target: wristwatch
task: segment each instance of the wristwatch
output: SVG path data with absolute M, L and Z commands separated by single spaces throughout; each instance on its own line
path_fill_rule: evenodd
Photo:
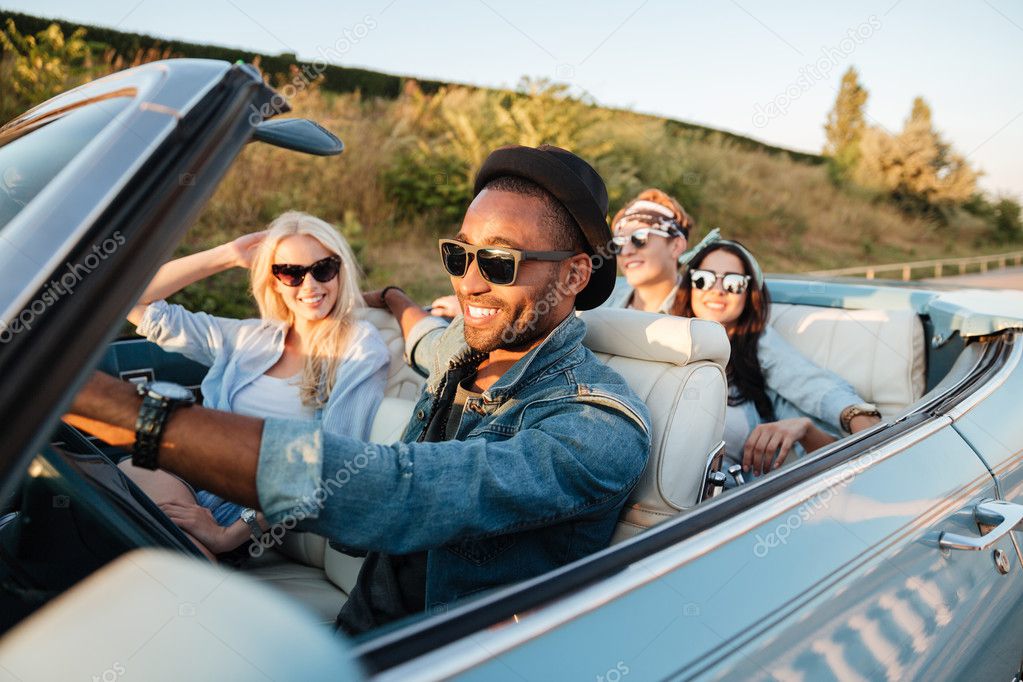
M 240 518 L 250 527 L 250 534 L 253 540 L 258 541 L 262 536 L 264 532 L 258 523 L 255 510 L 250 508 L 245 508 L 241 513 Z
M 138 386 L 137 391 L 143 398 L 135 426 L 136 435 L 133 449 L 132 464 L 138 467 L 153 470 L 158 468 L 158 453 L 164 427 L 171 413 L 176 407 L 193 405 L 196 399 L 190 390 L 174 383 L 160 381 L 143 383 Z
M 871 416 L 880 418 L 881 414 L 875 405 L 868 403 L 862 403 L 860 404 L 850 405 L 843 410 L 840 415 L 840 425 L 843 431 L 847 433 L 851 433 L 851 420 L 858 416 Z

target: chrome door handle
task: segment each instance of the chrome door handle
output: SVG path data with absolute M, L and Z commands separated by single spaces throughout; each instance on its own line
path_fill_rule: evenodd
M 979 524 L 996 526 L 986 534 L 977 537 L 973 537 L 947 532 L 941 532 L 938 543 L 942 549 L 972 550 L 985 550 L 992 546 L 1001 538 L 1018 527 L 1023 520 L 1023 505 L 1001 500 L 984 500 L 977 504 L 974 510 L 974 518 Z

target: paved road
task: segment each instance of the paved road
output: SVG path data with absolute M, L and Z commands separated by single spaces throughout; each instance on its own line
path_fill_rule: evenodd
M 987 273 L 945 277 L 928 279 L 930 281 L 945 284 L 960 284 L 965 287 L 1012 289 L 1023 290 L 1023 267 L 1012 267 L 1004 269 L 991 271 Z

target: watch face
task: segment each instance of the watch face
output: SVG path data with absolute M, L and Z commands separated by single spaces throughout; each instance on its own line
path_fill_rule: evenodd
M 159 396 L 174 400 L 185 401 L 190 401 L 194 399 L 192 392 L 188 389 L 177 384 L 169 382 L 158 381 L 148 384 L 148 391 Z

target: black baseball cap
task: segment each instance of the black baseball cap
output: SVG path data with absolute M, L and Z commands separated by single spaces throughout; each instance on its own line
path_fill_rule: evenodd
M 524 146 L 507 146 L 494 150 L 484 162 L 475 179 L 474 196 L 479 194 L 490 181 L 506 176 L 521 177 L 538 185 L 554 196 L 570 213 L 581 231 L 594 267 L 590 280 L 586 287 L 576 298 L 575 307 L 581 311 L 596 308 L 607 300 L 614 287 L 617 270 L 616 256 L 608 248 L 612 235 L 606 219 L 609 203 L 606 187 L 600 175 L 582 158 L 564 149 L 549 145 L 542 145 L 536 148 Z

